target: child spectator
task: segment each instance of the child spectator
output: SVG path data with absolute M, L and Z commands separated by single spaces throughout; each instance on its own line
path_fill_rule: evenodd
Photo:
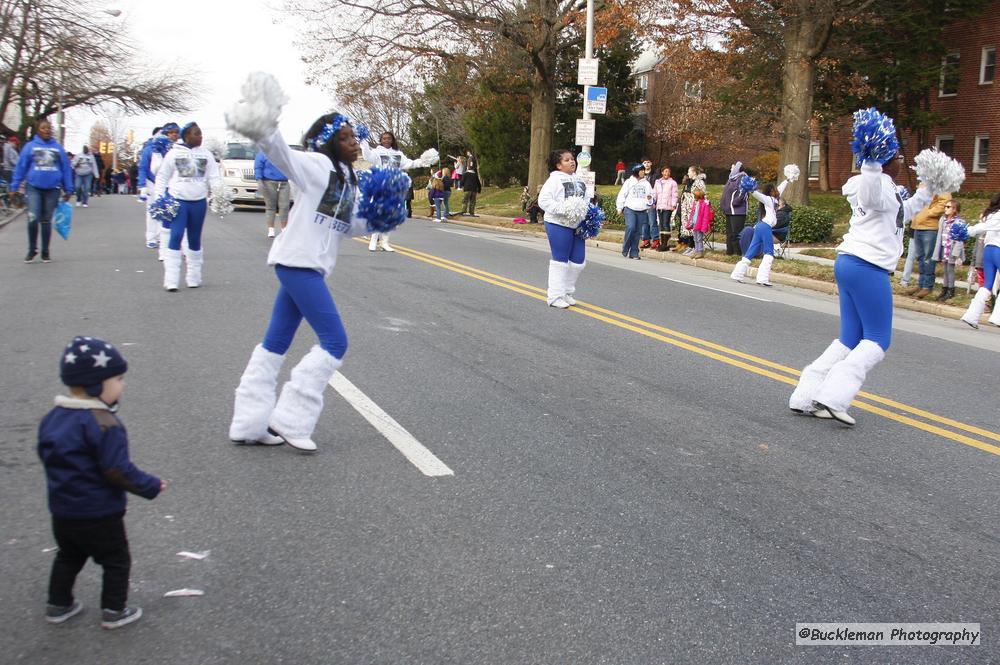
M 965 242 L 953 240 L 951 236 L 952 226 L 956 223 L 965 223 L 959 215 L 960 209 L 960 202 L 953 199 L 944 203 L 944 215 L 940 218 L 933 256 L 934 261 L 943 264 L 943 288 L 936 301 L 945 301 L 955 296 L 955 285 L 956 271 L 965 261 Z
M 131 560 L 123 519 L 126 508 L 126 490 L 152 500 L 167 486 L 165 482 L 138 469 L 130 462 L 126 430 L 115 413 L 125 385 L 123 377 L 127 369 L 127 362 L 112 345 L 96 338 L 76 336 L 65 349 L 60 365 L 60 376 L 71 394 L 56 396 L 55 407 L 42 420 L 39 429 L 38 453 L 45 468 L 53 532 L 58 548 L 51 570 L 46 618 L 49 623 L 61 623 L 81 612 L 84 605 L 72 596 L 75 578 L 90 557 L 104 569 L 101 600 L 103 629 L 115 629 L 136 621 L 142 616 L 142 608 L 126 606 Z
M 706 234 L 710 229 L 715 215 L 706 197 L 706 190 L 703 182 L 695 185 L 692 189 L 693 200 L 690 216 L 687 222 L 687 228 L 693 232 L 694 247 L 683 254 L 697 259 L 704 257 L 704 239 Z
M 445 195 L 443 179 L 439 174 L 435 174 L 435 177 L 431 178 L 431 188 L 429 192 L 431 203 L 435 210 L 435 216 L 438 222 L 442 221 L 446 218 L 444 200 Z

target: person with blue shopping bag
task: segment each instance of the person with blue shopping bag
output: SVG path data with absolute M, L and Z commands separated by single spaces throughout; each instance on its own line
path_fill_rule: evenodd
M 28 209 L 28 251 L 24 263 L 32 263 L 38 254 L 38 237 L 41 230 L 41 256 L 43 264 L 51 261 L 49 249 L 52 226 L 52 218 L 59 200 L 60 189 L 62 189 L 64 200 L 68 200 L 74 190 L 73 181 L 74 173 L 64 149 L 53 137 L 52 127 L 48 120 L 42 119 L 36 123 L 33 137 L 25 146 L 20 155 L 11 184 L 11 191 L 19 191 L 24 187 Z

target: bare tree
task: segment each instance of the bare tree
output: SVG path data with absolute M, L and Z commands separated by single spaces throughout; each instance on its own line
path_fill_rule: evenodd
M 490 49 L 514 59 L 522 58 L 530 62 L 531 137 L 530 142 L 529 186 L 533 187 L 546 179 L 545 155 L 551 150 L 555 113 L 555 68 L 557 51 L 568 43 L 582 39 L 585 3 L 580 0 L 338 0 L 332 3 L 320 0 L 286 0 L 286 9 L 303 21 L 308 40 L 303 43 L 305 60 L 313 67 L 312 80 L 343 87 L 350 80 L 352 89 L 394 76 L 401 71 L 415 71 L 431 62 L 466 57 L 471 66 L 476 66 L 476 59 Z M 637 7 L 650 7 L 635 0 L 614 0 L 600 3 L 598 22 L 603 27 L 598 40 L 608 40 L 620 30 L 642 26 Z
M 90 107 L 111 103 L 125 112 L 179 111 L 187 108 L 197 91 L 190 75 L 183 72 L 160 73 L 147 71 L 134 55 L 136 49 L 115 29 L 102 20 L 103 10 L 95 0 L 0 0 L 0 130 L 24 136 L 28 126 L 38 119 L 53 115 L 59 108 Z
M 359 85 L 346 85 L 341 88 L 339 96 L 343 103 L 343 112 L 368 124 L 372 132 L 389 131 L 400 141 L 407 143 L 410 107 L 413 96 L 417 94 L 417 89 L 413 82 L 403 76 L 397 76 Z

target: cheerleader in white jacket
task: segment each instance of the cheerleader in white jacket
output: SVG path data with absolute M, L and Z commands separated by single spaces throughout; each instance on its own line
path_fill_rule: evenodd
M 876 118 L 865 125 L 856 114 L 855 135 L 864 137 L 872 135 L 871 123 L 884 127 L 878 140 L 865 138 L 878 144 L 876 148 L 855 143 L 854 148 L 862 173 L 849 179 L 842 190 L 852 210 L 849 230 L 838 247 L 834 270 L 840 298 L 840 334 L 821 355 L 803 370 L 797 385 L 789 400 L 789 408 L 796 412 L 834 420 L 853 427 L 855 420 L 846 411 L 860 390 L 869 372 L 883 359 L 891 343 L 893 308 L 890 278 L 902 253 L 902 236 L 905 223 L 931 200 L 931 192 L 923 185 L 904 203 L 893 180 L 902 163 L 892 121 L 871 109 Z
M 365 141 L 361 142 L 362 157 L 373 166 L 381 168 L 398 168 L 404 170 L 429 167 L 438 162 L 439 158 L 438 152 L 432 148 L 425 151 L 419 159 L 412 160 L 407 157 L 399 149 L 393 132 L 385 131 L 380 136 L 379 145 L 372 147 Z M 380 243 L 383 250 L 389 252 L 395 252 L 389 242 L 390 233 L 372 233 L 369 245 L 369 251 L 375 252 Z
M 164 158 L 156 173 L 154 200 L 169 192 L 180 204 L 176 215 L 170 224 L 168 248 L 163 251 L 164 280 L 163 285 L 167 291 L 176 292 L 179 286 L 183 241 L 187 241 L 187 260 L 186 283 L 189 288 L 198 288 L 202 282 L 203 252 L 201 238 L 207 210 L 208 193 L 221 188 L 222 182 L 215 159 L 211 152 L 202 146 L 202 131 L 196 123 L 190 122 L 182 128 L 180 134 L 181 142 L 175 144 Z
M 997 286 L 995 282 L 1000 271 L 1000 193 L 996 193 L 992 198 L 983 213 L 980 223 L 969 227 L 968 232 L 973 238 L 984 233 L 985 241 L 983 256 L 984 284 L 978 291 L 961 319 L 970 326 L 978 329 L 980 319 Z M 1000 304 L 994 296 L 993 311 L 988 320 L 992 325 L 1000 326 Z
M 585 265 L 585 240 L 576 233 L 587 211 L 586 184 L 576 173 L 576 162 L 571 150 L 558 149 L 550 153 L 548 160 L 549 177 L 539 193 L 538 205 L 544 211 L 543 220 L 551 251 L 548 276 L 547 302 L 549 306 L 563 309 L 576 304 L 574 296 L 576 282 Z
M 358 215 L 359 187 L 352 165 L 361 151 L 349 119 L 334 112 L 319 117 L 304 135 L 305 152 L 292 151 L 276 127 L 281 108 L 287 100 L 276 80 L 265 74 L 251 74 L 243 88 L 244 99 L 226 113 L 228 127 L 253 139 L 269 160 L 296 186 L 297 197 L 284 232 L 274 241 L 266 261 L 273 266 L 280 285 L 262 343 L 255 347 L 237 388 L 229 438 L 236 443 L 276 445 L 284 443 L 307 453 L 318 449 L 311 437 L 323 407 L 323 394 L 329 380 L 342 365 L 348 344 L 345 330 L 326 280 L 335 266 L 339 247 L 346 238 L 366 234 L 368 221 Z M 320 340 L 293 369 L 276 402 L 277 379 L 282 364 L 303 317 Z
M 770 183 L 764 186 L 763 191 L 754 190 L 750 192 L 751 196 L 758 201 L 762 209 L 761 220 L 755 224 L 752 239 L 746 253 L 736 265 L 731 274 L 731 278 L 742 283 L 753 258 L 762 253 L 763 257 L 757 272 L 756 283 L 763 286 L 771 286 L 769 279 L 771 268 L 774 258 L 774 248 L 772 231 L 777 222 L 776 211 L 779 200 L 787 186 L 792 180 L 786 178 L 776 187 Z

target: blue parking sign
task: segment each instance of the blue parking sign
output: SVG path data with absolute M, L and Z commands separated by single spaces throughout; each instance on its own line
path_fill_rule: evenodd
M 604 87 L 588 87 L 585 103 L 585 111 L 594 114 L 605 114 L 606 110 L 608 89 Z

